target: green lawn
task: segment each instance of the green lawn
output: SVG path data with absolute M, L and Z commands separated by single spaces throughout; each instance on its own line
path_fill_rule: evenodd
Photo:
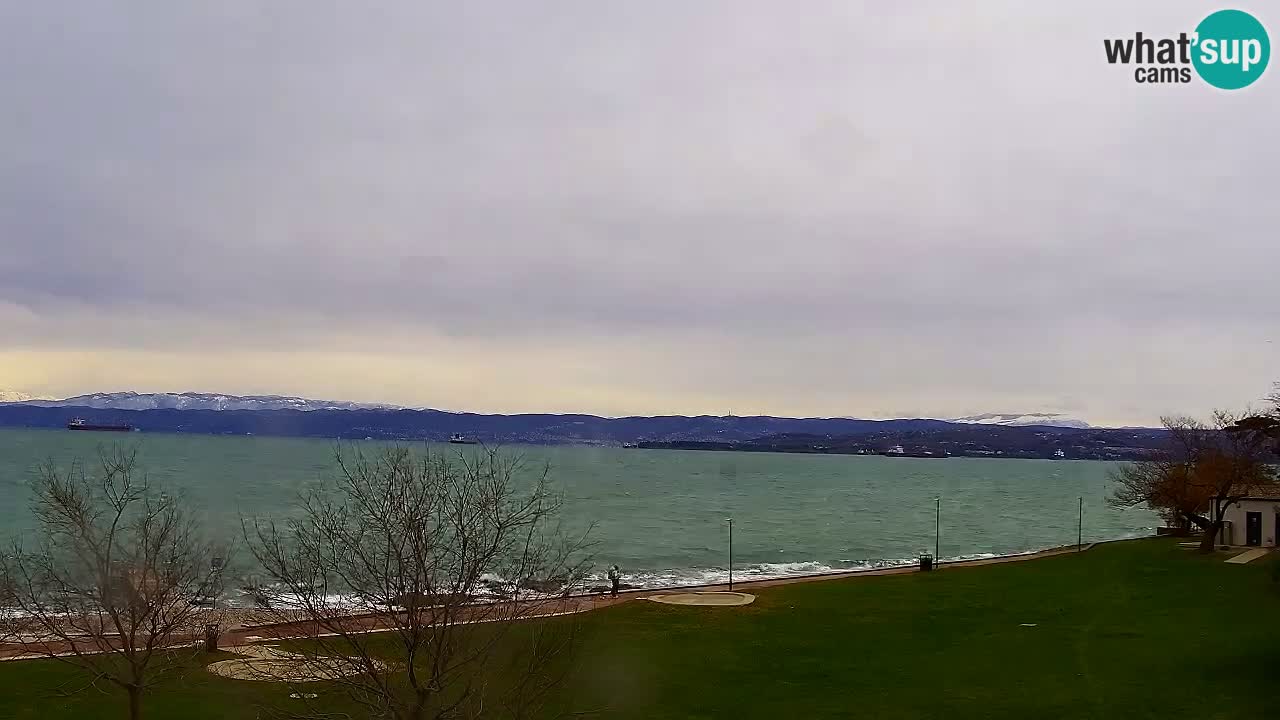
M 1271 558 L 1245 566 L 1226 565 L 1222 556 L 1203 557 L 1163 540 L 1108 544 L 1082 554 L 1021 563 L 933 573 L 802 584 L 762 590 L 756 603 L 745 608 L 679 608 L 636 601 L 580 617 L 582 642 L 572 675 L 556 705 L 588 717 L 673 718 L 763 717 L 972 718 L 1137 717 L 1257 718 L 1273 716 L 1280 699 L 1274 679 L 1280 666 L 1280 588 L 1271 581 Z M 0 664 L 0 718 L 60 719 L 124 716 L 123 698 L 89 691 L 69 700 L 51 692 L 71 677 L 62 665 L 42 661 Z M 263 705 L 289 706 L 279 688 L 192 673 L 155 693 L 148 708 L 149 718 L 257 718 Z

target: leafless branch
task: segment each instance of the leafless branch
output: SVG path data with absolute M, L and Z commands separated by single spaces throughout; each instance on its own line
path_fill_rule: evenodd
M 202 598 L 218 587 L 221 564 L 211 563 L 213 557 L 225 558 L 225 552 L 202 537 L 199 526 L 178 498 L 158 491 L 138 468 L 138 449 L 116 446 L 99 449 L 96 473 L 90 474 L 79 460 L 63 471 L 51 459 L 38 469 L 31 509 L 39 528 L 33 548 L 16 539 L 3 560 L 1 582 L 16 613 L 9 632 L 26 653 L 48 656 L 81 669 L 90 679 L 85 688 L 104 681 L 123 690 L 128 696 L 130 717 L 139 718 L 145 692 L 186 663 L 205 624 L 216 621 L 216 615 L 197 607 Z
M 1117 486 L 1110 500 L 1113 505 L 1125 507 L 1144 504 L 1159 513 L 1169 525 L 1187 530 L 1194 525 L 1204 532 L 1202 550 L 1211 550 L 1223 525 L 1224 511 L 1243 498 L 1263 492 L 1275 492 L 1277 479 L 1267 457 L 1267 439 L 1258 433 L 1237 431 L 1244 417 L 1216 410 L 1210 425 L 1185 417 L 1162 418 L 1169 433 L 1169 446 L 1153 458 L 1121 466 L 1112 474 Z
M 302 497 L 296 514 L 286 520 L 256 519 L 243 523 L 247 543 L 272 584 L 264 591 L 280 622 L 270 631 L 278 636 L 305 635 L 314 638 L 296 646 L 307 662 L 330 664 L 332 680 L 373 716 L 403 718 L 525 717 L 558 678 L 549 663 L 572 648 L 572 623 L 539 624 L 573 605 L 569 595 L 585 576 L 589 531 L 572 534 L 558 522 L 564 499 L 551 488 L 548 468 L 531 468 L 520 458 L 489 447 L 453 458 L 437 452 L 392 447 L 368 456 L 358 448 L 336 449 L 337 480 Z M 519 657 L 498 676 L 497 663 Z

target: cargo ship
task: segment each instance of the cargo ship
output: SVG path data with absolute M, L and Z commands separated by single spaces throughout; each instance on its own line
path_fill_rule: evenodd
M 130 425 L 122 424 L 104 424 L 90 423 L 80 418 L 74 418 L 65 426 L 69 430 L 92 431 L 123 432 L 128 432 L 135 429 Z
M 882 451 L 880 454 L 885 457 L 912 458 L 948 458 L 950 454 L 945 451 L 905 451 L 902 445 L 896 445 L 886 451 Z

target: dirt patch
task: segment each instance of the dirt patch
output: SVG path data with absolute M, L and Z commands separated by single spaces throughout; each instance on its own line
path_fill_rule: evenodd
M 307 657 L 281 650 L 274 646 L 260 645 L 226 647 L 226 651 L 245 657 L 211 663 L 206 668 L 211 672 L 221 676 L 239 680 L 297 683 L 327 681 L 358 674 L 364 669 L 356 658 L 338 657 Z M 381 670 L 390 669 L 384 665 Z
M 650 596 L 646 598 L 651 601 L 665 604 L 699 606 L 719 606 L 723 607 L 747 605 L 755 601 L 755 596 L 750 594 L 724 591 L 726 592 L 696 592 L 663 594 Z

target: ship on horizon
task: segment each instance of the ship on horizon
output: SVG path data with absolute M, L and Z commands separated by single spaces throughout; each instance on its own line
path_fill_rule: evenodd
M 927 450 L 915 451 L 905 451 L 902 445 L 895 445 L 888 450 L 884 451 L 879 454 L 885 457 L 912 458 L 935 458 L 939 459 L 949 457 L 949 453 L 945 451 L 940 451 L 936 452 Z
M 462 434 L 454 433 L 449 438 L 448 442 L 452 444 L 477 444 L 478 441 L 474 439 L 468 438 Z
M 91 431 L 120 432 L 129 432 L 135 429 L 133 426 L 125 424 L 114 424 L 90 423 L 81 418 L 74 418 L 65 426 L 68 430 Z

